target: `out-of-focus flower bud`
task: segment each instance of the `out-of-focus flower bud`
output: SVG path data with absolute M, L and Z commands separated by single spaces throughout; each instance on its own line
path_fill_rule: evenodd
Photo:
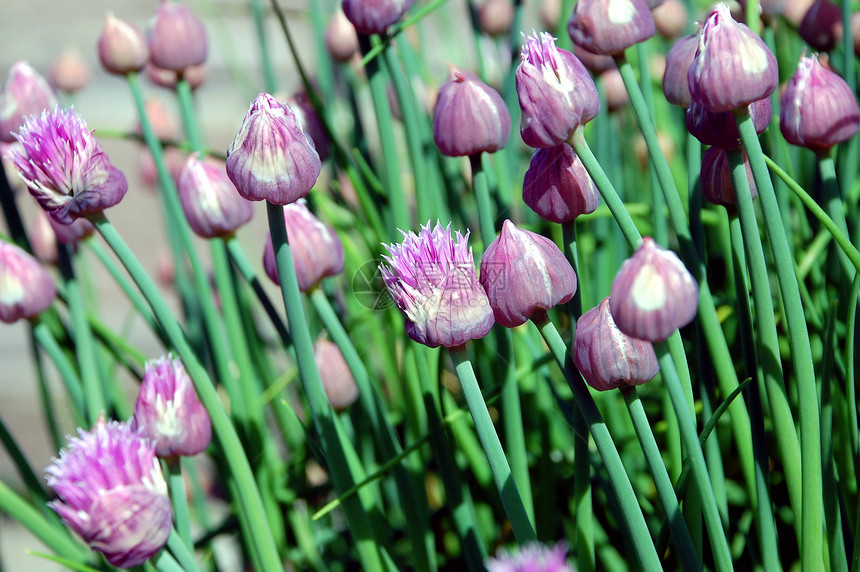
M 653 36 L 656 30 L 654 20 L 645 0 L 578 0 L 572 16 L 568 23 L 568 31 L 573 43 L 593 53 L 607 55 L 620 54 L 626 49 Z
M 699 183 L 703 198 L 712 204 L 724 206 L 730 215 L 734 215 L 737 211 L 737 205 L 735 192 L 731 174 L 731 170 L 726 151 L 717 147 L 711 147 L 703 154 Z M 757 197 L 757 189 L 745 151 L 741 150 L 743 154 L 747 177 L 750 188 L 752 198 Z
M 798 31 L 801 38 L 815 50 L 829 52 L 833 50 L 841 39 L 843 34 L 842 14 L 840 6 L 829 0 L 816 0 L 805 14 Z
M 854 52 L 856 56 L 860 57 L 860 11 L 853 13 L 851 18 L 852 38 L 853 38 Z
M 92 75 L 89 65 L 83 57 L 78 49 L 70 46 L 63 49 L 51 65 L 48 71 L 48 80 L 51 85 L 62 92 L 73 93 L 82 89 L 89 83 Z
M 168 0 L 161 0 L 154 15 L 147 26 L 146 36 L 152 64 L 159 68 L 180 72 L 187 68 L 203 64 L 207 56 L 207 37 L 205 27 L 199 19 L 187 6 Z
M 341 62 L 345 62 L 352 58 L 358 51 L 359 45 L 357 34 L 354 26 L 346 17 L 342 10 L 338 8 L 331 18 L 325 32 L 325 42 L 329 53 L 334 60 Z
M 537 149 L 533 155 L 523 183 L 523 201 L 542 218 L 551 222 L 560 223 L 572 222 L 578 215 L 592 213 L 599 204 L 599 193 L 592 179 L 585 169 L 579 157 L 567 143 L 555 147 Z
M 285 226 L 300 290 L 304 292 L 312 290 L 324 277 L 336 275 L 343 270 L 344 262 L 343 244 L 334 229 L 325 224 L 312 214 L 308 208 L 305 200 L 301 199 L 284 207 Z M 266 273 L 273 282 L 280 285 L 280 279 L 276 263 L 271 235 L 269 235 L 264 250 L 263 262 Z
M 718 146 L 723 149 L 731 150 L 741 147 L 740 133 L 733 112 L 710 112 L 696 102 L 691 102 L 686 113 L 686 124 L 689 132 L 697 138 L 702 144 Z M 768 96 L 749 105 L 748 109 L 757 133 L 761 133 L 769 126 L 772 115 L 772 105 Z
M 0 90 L 0 141 L 7 143 L 14 143 L 16 139 L 13 134 L 23 125 L 27 116 L 37 114 L 47 109 L 52 109 L 59 103 L 56 95 L 46 80 L 26 62 L 20 61 L 12 65 L 5 81 Z
M 612 68 L 602 73 L 599 78 L 602 84 L 606 98 L 607 110 L 610 113 L 620 110 L 629 104 L 629 96 L 620 72 L 617 68 Z
M 539 14 L 542 27 L 547 30 L 554 30 L 558 27 L 561 16 L 562 0 L 541 0 L 540 5 Z
M 225 237 L 233 233 L 253 217 L 253 204 L 239 195 L 235 187 L 226 174 L 223 164 L 210 160 L 201 160 L 199 153 L 194 153 L 187 159 L 177 182 L 177 189 L 184 213 L 191 227 L 198 236 L 205 238 Z
M 573 568 L 566 562 L 567 546 L 562 542 L 553 547 L 549 547 L 538 542 L 534 542 L 521 547 L 517 553 L 508 553 L 503 550 L 497 557 L 488 559 L 486 563 L 489 572 L 573 572 Z
M 60 498 L 48 504 L 92 548 L 104 554 L 110 565 L 122 568 L 131 568 L 144 563 L 158 552 L 166 543 L 172 529 L 172 510 L 160 464 L 155 455 L 155 444 L 131 429 L 128 423 L 105 422 L 102 418 L 89 433 L 79 429 L 79 438 L 68 438 L 68 445 L 46 470 L 48 484 Z
M 398 21 L 411 4 L 411 0 L 342 0 L 342 7 L 343 11 L 358 33 L 367 35 L 384 33 L 388 27 Z
M 156 97 L 150 97 L 145 102 L 145 113 L 151 127 L 157 138 L 162 141 L 170 141 L 179 139 L 179 130 L 178 125 L 174 116 L 168 108 L 163 99 Z M 135 129 L 137 134 L 142 134 L 142 128 L 139 122 Z
M 513 328 L 523 324 L 537 314 L 544 313 L 558 304 L 568 302 L 576 291 L 577 281 L 573 268 L 554 242 L 541 235 L 516 227 L 510 220 L 506 220 L 498 237 L 487 247 L 481 263 L 480 281 L 488 295 L 496 322 L 505 327 Z
M 143 68 L 147 78 L 155 84 L 162 87 L 170 89 L 175 89 L 179 79 L 179 73 L 175 71 L 158 67 L 149 61 Z M 207 77 L 207 70 L 205 64 L 188 67 L 183 71 L 182 76 L 188 83 L 192 90 L 199 88 L 205 81 Z
M 686 27 L 688 20 L 688 13 L 685 4 L 680 0 L 666 0 L 661 4 L 652 9 L 652 16 L 654 20 L 657 32 L 665 38 L 670 39 L 677 37 L 682 33 Z
M 305 91 L 301 91 L 286 99 L 287 103 L 291 106 L 297 117 L 305 133 L 310 136 L 321 161 L 325 161 L 329 155 L 329 140 L 324 127 L 322 121 L 314 108 L 309 96 Z
M 649 342 L 629 336 L 617 328 L 610 311 L 610 300 L 608 296 L 596 307 L 584 313 L 577 322 L 573 348 L 574 362 L 588 384 L 595 390 L 605 391 L 625 386 L 637 386 L 651 380 L 660 369 L 653 345 Z
M 32 252 L 39 261 L 45 264 L 56 264 L 58 259 L 57 238 L 49 221 L 50 217 L 40 208 L 36 210 L 34 219 L 28 231 L 28 238 L 30 242 Z
M 159 183 L 159 176 L 151 152 L 146 148 L 140 149 L 139 170 L 141 181 L 149 188 L 154 190 Z M 168 172 L 173 180 L 177 181 L 185 164 L 187 157 L 183 151 L 175 147 L 166 147 L 163 152 L 163 156 Z
M 170 355 L 160 359 L 147 362 L 131 422 L 132 428 L 156 444 L 156 453 L 158 457 L 191 456 L 201 453 L 209 446 L 211 439 L 211 423 L 208 413 L 197 397 L 193 384 L 181 361 Z
M 252 201 L 267 200 L 275 204 L 286 205 L 306 196 L 315 183 L 321 169 L 321 161 L 310 136 L 304 132 L 294 112 L 288 104 L 279 102 L 269 94 L 262 93 L 253 102 L 237 134 L 229 148 L 226 167 L 228 175 L 242 196 Z
M 538 148 L 555 146 L 567 141 L 576 128 L 588 122 L 597 115 L 600 105 L 599 97 L 593 81 L 584 66 L 572 53 L 558 48 L 551 34 L 545 33 L 527 37 L 521 53 L 522 62 L 516 71 L 516 86 L 522 114 L 520 130 L 524 141 L 527 145 Z
M 610 297 L 610 306 L 613 318 L 619 329 L 630 336 L 655 343 L 666 339 L 676 330 L 690 323 L 696 315 L 698 307 L 698 284 L 676 254 L 661 247 L 650 237 L 643 237 L 642 243 L 632 257 L 623 263 L 613 282 Z
M 101 65 L 110 73 L 120 75 L 141 71 L 149 58 L 149 51 L 143 34 L 135 25 L 127 21 L 115 17 L 112 12 L 108 12 L 106 16 L 106 22 L 98 41 L 98 52 Z
M 662 82 L 663 92 L 668 102 L 686 108 L 690 106 L 691 99 L 688 81 L 688 71 L 696 55 L 699 43 L 699 34 L 692 34 L 678 39 L 667 54 L 665 71 Z
M 634 154 L 637 160 L 639 167 L 644 170 L 648 168 L 649 160 L 649 151 L 647 143 L 641 134 L 637 134 L 634 138 L 633 147 Z M 672 137 L 660 130 L 657 134 L 658 142 L 661 152 L 670 164 L 675 156 L 675 145 Z
M 815 0 L 787 0 L 784 5 L 782 14 L 794 27 L 798 28 L 809 9 L 813 5 Z
M 572 46 L 572 52 L 580 61 L 592 76 L 597 76 L 607 70 L 617 68 L 616 62 L 612 56 L 595 54 L 581 47 L 574 44 Z
M 57 294 L 55 283 L 46 269 L 31 255 L 16 245 L 0 240 L 0 321 L 11 324 L 22 318 L 29 319 L 34 318 L 50 307 Z
M 860 125 L 860 110 L 856 99 L 847 83 L 837 74 L 821 66 L 816 56 L 802 58 L 796 72 L 789 82 L 781 101 L 780 128 L 785 139 L 792 144 L 805 147 L 817 152 L 826 153 L 835 145 L 851 138 L 856 134 Z
M 486 0 L 478 9 L 478 25 L 480 30 L 485 34 L 491 37 L 497 37 L 509 34 L 515 14 L 514 6 L 511 0 Z
M 698 52 L 688 71 L 688 79 L 691 98 L 709 111 L 717 112 L 734 110 L 766 97 L 777 87 L 778 73 L 776 58 L 761 38 L 751 31 L 746 25 L 735 22 L 726 4 L 719 4 L 705 22 L 699 40 Z
M 314 345 L 314 355 L 326 395 L 332 407 L 336 410 L 341 411 L 347 408 L 355 402 L 359 394 L 359 389 L 349 368 L 340 350 L 336 344 L 324 338 L 319 338 Z
M 433 124 L 434 139 L 441 152 L 447 156 L 467 156 L 485 152 L 491 153 L 504 148 L 510 135 L 511 123 L 510 115 L 499 93 L 472 74 L 458 69 L 452 66 L 449 80 L 441 86 L 434 111 Z

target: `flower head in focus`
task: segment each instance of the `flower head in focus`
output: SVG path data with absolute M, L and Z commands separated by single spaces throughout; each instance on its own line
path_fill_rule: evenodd
M 598 190 L 579 157 L 570 145 L 565 143 L 558 146 L 536 150 L 532 157 L 523 181 L 523 201 L 543 219 L 553 222 L 562 223 L 571 222 L 581 215 L 591 213 L 597 208 L 600 198 Z
M 399 244 L 384 245 L 390 254 L 383 257 L 387 264 L 380 264 L 380 272 L 395 303 L 407 318 L 406 333 L 414 340 L 430 347 L 457 347 L 470 340 L 485 337 L 495 322 L 486 292 L 479 282 L 475 269 L 473 255 L 468 243 L 469 231 L 464 237 L 459 231 L 452 237 L 449 225 L 443 228 L 439 222 L 431 230 L 429 222 L 419 233 L 403 232 L 404 240 Z
M 57 294 L 56 286 L 48 271 L 31 255 L 16 245 L 0 240 L 0 321 L 11 324 L 22 318 L 34 318 L 51 306 Z
M 573 568 L 566 561 L 567 546 L 563 543 L 558 543 L 554 548 L 535 542 L 521 547 L 517 552 L 512 553 L 502 550 L 497 557 L 488 559 L 486 566 L 490 572 L 573 572 Z
M 177 182 L 177 190 L 185 216 L 195 233 L 204 238 L 229 236 L 253 217 L 253 205 L 238 194 L 235 187 L 226 174 L 222 163 L 218 163 L 210 159 L 201 159 L 198 153 L 194 153 L 186 161 Z
M 172 510 L 160 464 L 155 454 L 155 444 L 137 433 L 128 423 L 106 422 L 102 418 L 90 432 L 79 429 L 77 438 L 69 437 L 67 446 L 46 470 L 48 484 L 60 497 L 49 505 L 93 549 L 103 553 L 111 565 L 123 568 L 138 566 L 156 554 L 166 543 L 172 529 Z
M 82 118 L 72 109 L 55 108 L 52 112 L 45 111 L 39 116 L 30 116 L 15 136 L 22 146 L 12 152 L 11 158 L 31 193 L 45 210 L 58 221 L 67 224 L 80 217 L 99 212 L 118 203 L 127 192 L 127 182 L 123 173 L 113 166 L 99 143 Z
M 646 0 L 579 0 L 576 4 L 573 14 L 568 24 L 568 31 L 573 43 L 595 54 L 610 55 L 622 53 L 626 49 L 653 36 L 657 30 Z
M 101 64 L 111 74 L 121 75 L 141 71 L 149 58 L 149 51 L 143 33 L 132 23 L 114 16 L 113 12 L 108 12 L 103 30 L 98 41 L 98 53 Z

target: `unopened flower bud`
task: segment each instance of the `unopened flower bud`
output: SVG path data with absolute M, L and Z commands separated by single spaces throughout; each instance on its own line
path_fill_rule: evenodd
M 533 155 L 523 183 L 523 201 L 543 219 L 557 223 L 565 223 L 573 221 L 580 215 L 593 212 L 599 204 L 600 197 L 596 186 L 584 167 L 579 157 L 567 143 L 554 147 L 537 149 Z
M 688 108 L 686 114 L 686 123 L 688 131 L 705 145 L 713 145 L 728 150 L 738 149 L 741 145 L 740 133 L 737 126 L 737 122 L 732 112 L 710 112 L 693 100 Z M 749 105 L 748 110 L 756 131 L 759 135 L 769 126 L 772 115 L 772 105 L 768 96 Z
M 179 80 L 179 72 L 159 67 L 149 61 L 143 68 L 147 78 L 155 84 L 162 87 L 170 89 L 175 89 Z M 199 88 L 205 81 L 207 77 L 207 70 L 205 64 L 198 65 L 189 67 L 183 70 L 182 77 L 189 85 L 192 90 Z
M 352 58 L 358 51 L 359 47 L 359 43 L 356 31 L 353 25 L 346 17 L 341 9 L 337 9 L 331 18 L 325 32 L 325 42 L 329 53 L 334 60 L 341 62 L 345 62 Z
M 312 290 L 324 277 L 336 275 L 344 269 L 344 254 L 342 242 L 335 231 L 312 214 L 307 207 L 306 201 L 301 199 L 284 207 L 285 226 L 300 290 L 304 292 Z M 271 280 L 280 286 L 280 279 L 275 258 L 271 235 L 269 235 L 264 250 L 264 269 Z
M 835 145 L 851 138 L 856 134 L 860 125 L 860 111 L 857 100 L 845 80 L 835 73 L 823 67 L 818 61 L 817 56 L 802 58 L 796 72 L 789 82 L 781 101 L 780 128 L 783 135 L 789 143 L 805 147 L 817 152 L 827 152 Z
M 839 5 L 829 0 L 816 0 L 806 13 L 799 27 L 798 32 L 802 39 L 815 50 L 826 52 L 832 51 L 842 37 L 843 33 L 842 11 Z
M 690 106 L 691 100 L 688 78 L 688 71 L 696 55 L 699 43 L 699 34 L 692 34 L 678 39 L 666 55 L 666 64 L 662 82 L 663 92 L 668 102 L 686 108 Z
M 279 102 L 269 94 L 262 93 L 253 102 L 234 140 L 229 147 L 226 167 L 228 175 L 242 196 L 249 200 L 267 200 L 275 204 L 286 205 L 306 196 L 315 183 L 321 169 L 321 162 L 312 140 L 303 130 L 294 112 L 288 104 Z
M 574 270 L 554 242 L 538 234 L 516 227 L 510 220 L 506 220 L 498 237 L 488 246 L 482 259 L 480 280 L 489 298 L 496 322 L 505 327 L 516 327 L 523 324 L 537 314 L 545 312 L 558 304 L 568 302 L 576 291 L 577 282 Z
M 761 38 L 754 33 L 746 25 L 735 22 L 726 4 L 719 4 L 706 21 L 700 35 L 698 52 L 688 71 L 688 81 L 692 99 L 709 111 L 717 112 L 734 110 L 766 97 L 776 88 L 778 80 L 777 63 L 775 57 Z
M 48 71 L 48 79 L 51 85 L 62 92 L 73 93 L 82 89 L 89 83 L 92 74 L 89 65 L 83 57 L 78 49 L 71 47 L 66 47 L 54 61 Z
M 698 284 L 676 254 L 661 247 L 650 237 L 643 237 L 642 243 L 631 258 L 624 262 L 613 281 L 610 298 L 610 306 L 613 318 L 619 329 L 632 337 L 653 342 L 664 341 L 676 330 L 690 323 L 696 315 L 698 306 Z
M 194 153 L 187 159 L 177 182 L 177 191 L 186 217 L 192 229 L 199 237 L 210 238 L 229 236 L 253 217 L 253 204 L 240 196 L 224 170 L 223 164 L 210 160 L 202 160 L 199 153 Z
M 615 323 L 610 312 L 610 300 L 608 296 L 596 307 L 584 313 L 577 322 L 573 346 L 573 354 L 574 362 L 588 384 L 595 390 L 605 391 L 624 386 L 636 386 L 651 380 L 660 369 L 654 348 L 650 342 L 632 337 L 622 332 Z
M 342 8 L 345 15 L 354 26 L 358 33 L 367 35 L 384 33 L 388 27 L 398 21 L 411 4 L 411 0 L 342 0 Z
M 507 107 L 499 94 L 471 73 L 452 67 L 449 80 L 441 86 L 434 111 L 433 124 L 434 139 L 441 152 L 447 156 L 468 156 L 484 152 L 492 153 L 506 145 L 510 134 L 511 120 Z
M 22 318 L 29 319 L 34 318 L 50 307 L 57 294 L 55 283 L 46 269 L 31 255 L 16 245 L 0 240 L 0 321 L 11 324 Z
M 610 69 L 616 69 L 617 65 L 613 57 L 608 55 L 595 54 L 573 43 L 571 51 L 583 65 L 593 77 L 595 77 Z
M 626 49 L 653 36 L 656 30 L 654 20 L 645 0 L 578 0 L 572 16 L 568 23 L 568 31 L 573 43 L 595 54 L 612 55 L 621 53 Z
M 165 103 L 163 99 L 156 97 L 151 97 L 146 100 L 144 105 L 146 114 L 149 124 L 157 138 L 162 141 L 170 141 L 179 139 L 179 130 L 178 125 L 174 116 Z M 136 127 L 136 133 L 142 134 L 142 127 L 139 122 Z
M 168 0 L 161 0 L 152 19 L 147 26 L 146 35 L 151 62 L 159 68 L 180 72 L 190 67 L 203 64 L 207 56 L 207 37 L 205 27 L 199 19 L 187 6 Z
M 329 155 L 329 140 L 321 119 L 314 108 L 309 96 L 305 91 L 301 91 L 286 99 L 287 103 L 291 106 L 297 117 L 304 131 L 311 139 L 318 154 L 321 161 L 325 161 Z
M 355 402 L 359 394 L 359 389 L 349 368 L 340 350 L 336 344 L 324 338 L 319 338 L 314 345 L 314 355 L 326 395 L 331 405 L 335 410 L 340 411 L 345 409 Z
M 135 25 L 127 21 L 115 17 L 112 12 L 108 12 L 106 16 L 106 22 L 98 41 L 98 52 L 101 65 L 110 73 L 120 75 L 141 71 L 149 58 L 149 51 L 143 34 Z
M 58 103 L 57 96 L 46 80 L 26 62 L 20 61 L 12 65 L 5 81 L 0 90 L 0 141 L 7 143 L 14 143 L 16 139 L 13 134 L 23 125 L 27 116 L 41 113 L 45 109 L 53 109 Z
M 620 72 L 616 67 L 603 72 L 600 76 L 600 80 L 606 97 L 607 111 L 613 113 L 622 109 L 630 103 L 629 95 Z
M 497 37 L 509 34 L 515 13 L 514 5 L 511 0 L 486 0 L 478 9 L 478 28 L 485 34 L 491 37 Z
M 737 213 L 737 203 L 731 171 L 726 150 L 711 146 L 703 155 L 699 183 L 703 198 L 712 204 L 724 206 L 730 215 Z M 757 197 L 757 188 L 755 184 L 750 165 L 745 152 L 742 150 L 748 182 L 752 198 Z
M 50 217 L 41 209 L 36 209 L 35 217 L 27 233 L 32 252 L 39 261 L 45 264 L 56 264 L 58 258 L 57 239 L 49 221 Z
M 652 9 L 652 16 L 654 20 L 657 32 L 665 38 L 670 39 L 677 37 L 682 33 L 686 27 L 688 20 L 688 13 L 685 4 L 680 0 L 667 0 Z

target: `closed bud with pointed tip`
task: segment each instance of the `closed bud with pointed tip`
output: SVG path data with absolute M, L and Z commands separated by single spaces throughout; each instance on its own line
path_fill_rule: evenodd
M 161 0 L 154 15 L 147 26 L 146 35 L 152 64 L 163 69 L 180 72 L 190 67 L 205 63 L 208 48 L 206 31 L 202 22 L 187 6 L 168 0 Z
M 717 147 L 711 147 L 703 154 L 699 185 L 703 196 L 711 204 L 724 206 L 731 216 L 737 213 L 737 202 L 729 163 L 726 151 Z M 757 190 L 747 156 L 742 150 L 750 192 L 753 199 L 757 197 Z
M 481 283 L 486 291 L 497 323 L 505 327 L 517 327 L 535 316 L 571 299 L 576 290 L 577 282 L 573 268 L 554 242 L 538 234 L 517 227 L 509 220 L 505 220 L 500 234 L 487 248 L 481 263 Z
M 699 43 L 699 34 L 692 34 L 678 39 L 666 55 L 665 71 L 662 82 L 663 92 L 668 102 L 686 108 L 690 106 L 691 99 L 688 81 L 688 70 L 695 57 Z
M 16 245 L 0 240 L 0 322 L 13 323 L 22 318 L 29 319 L 34 318 L 50 307 L 56 297 L 56 285 L 47 270 L 31 255 Z
M 696 315 L 698 307 L 698 284 L 676 254 L 661 247 L 650 237 L 644 237 L 641 244 L 632 257 L 624 262 L 613 281 L 610 298 L 610 306 L 613 318 L 621 331 L 633 337 L 657 343 L 666 339 L 676 330 L 690 323 Z
M 814 49 L 824 52 L 829 52 L 833 50 L 841 39 L 843 35 L 842 11 L 839 5 L 829 0 L 816 0 L 808 10 L 800 24 L 798 32 L 802 39 Z
M 612 55 L 622 53 L 626 49 L 653 36 L 656 30 L 655 24 L 647 3 L 643 0 L 578 0 L 571 18 L 568 23 L 568 32 L 573 43 L 595 54 Z
M 51 85 L 64 93 L 73 93 L 82 89 L 89 83 L 92 75 L 89 65 L 78 49 L 70 46 L 62 51 L 54 61 L 48 71 L 48 79 Z
M 593 212 L 598 206 L 600 197 L 596 186 L 573 148 L 566 143 L 558 146 L 536 150 L 531 159 L 530 165 L 525 175 L 523 186 L 523 201 L 543 219 L 557 223 L 566 223 L 575 220 L 578 216 Z
M 441 86 L 434 111 L 433 124 L 434 140 L 442 153 L 447 156 L 468 156 L 483 152 L 491 153 L 504 148 L 508 140 L 511 127 L 510 113 L 500 95 L 474 75 L 452 66 L 449 80 Z
M 0 140 L 4 143 L 14 143 L 16 139 L 14 134 L 24 123 L 26 118 L 31 115 L 38 114 L 47 109 L 53 109 L 58 103 L 57 96 L 46 80 L 26 62 L 20 61 L 12 65 L 0 90 Z
M 203 238 L 227 237 L 253 217 L 253 204 L 239 195 L 226 173 L 223 164 L 210 159 L 206 160 L 202 159 L 199 153 L 193 153 L 186 161 L 177 182 L 177 190 L 185 216 L 194 232 Z
M 358 33 L 367 35 L 384 33 L 388 27 L 398 21 L 411 4 L 411 0 L 342 0 L 342 7 L 343 11 Z
M 354 26 L 346 17 L 342 10 L 338 8 L 332 16 L 325 31 L 325 43 L 329 53 L 334 60 L 341 62 L 345 62 L 352 58 L 359 50 L 359 43 L 357 34 Z
M 107 12 L 106 21 L 98 42 L 98 53 L 101 64 L 110 74 L 125 75 L 131 72 L 138 72 L 143 69 L 149 57 L 149 51 L 143 33 L 132 23 L 115 17 L 112 12 Z
M 514 3 L 510 0 L 486 0 L 478 9 L 478 28 L 485 34 L 491 37 L 497 37 L 509 34 L 515 15 Z
M 651 380 L 660 369 L 654 348 L 650 342 L 632 337 L 622 332 L 614 322 L 610 309 L 610 300 L 608 296 L 596 307 L 584 313 L 577 322 L 573 346 L 574 362 L 588 384 L 595 390 L 605 391 L 624 386 L 636 386 Z
M 777 86 L 778 72 L 776 58 L 761 38 L 745 25 L 735 21 L 726 5 L 720 3 L 706 21 L 700 34 L 698 52 L 688 71 L 689 87 L 692 99 L 709 111 L 715 112 L 732 111 L 769 96 Z
M 359 395 L 358 387 L 342 353 L 336 344 L 324 338 L 319 338 L 314 345 L 314 355 L 327 398 L 334 409 L 340 411 L 346 409 L 356 401 Z

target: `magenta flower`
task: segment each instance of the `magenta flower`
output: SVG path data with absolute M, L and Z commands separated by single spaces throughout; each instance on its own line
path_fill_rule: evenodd
M 236 188 L 225 173 L 223 165 L 210 160 L 201 160 L 198 152 L 188 158 L 177 181 L 177 189 L 184 213 L 191 227 L 197 235 L 206 238 L 229 236 L 253 217 L 253 205 L 238 194 Z
M 45 210 L 58 221 L 67 224 L 80 217 L 99 212 L 118 203 L 126 193 L 127 183 L 124 175 L 112 165 L 103 149 L 82 118 L 72 109 L 55 108 L 52 112 L 45 111 L 39 116 L 30 116 L 16 135 L 21 147 L 13 151 L 11 158 L 31 193 Z
M 168 0 L 161 0 L 154 15 L 147 26 L 146 35 L 151 61 L 157 67 L 178 72 L 204 63 L 206 59 L 208 47 L 205 27 L 198 17 L 185 5 Z
M 172 511 L 161 467 L 155 455 L 155 443 L 141 436 L 126 423 L 100 420 L 90 432 L 78 430 L 79 438 L 69 437 L 67 446 L 46 470 L 48 484 L 60 498 L 48 504 L 93 549 L 103 553 L 111 565 L 123 568 L 138 566 L 156 554 L 166 543 L 171 531 Z
M 470 340 L 485 337 L 495 322 L 486 292 L 479 282 L 475 270 L 473 255 L 468 243 L 469 230 L 464 237 L 458 230 L 455 238 L 451 235 L 450 224 L 444 228 L 438 223 L 431 231 L 429 223 L 421 228 L 419 234 L 401 231 L 404 237 L 402 244 L 384 245 L 390 256 L 382 256 L 388 264 L 380 264 L 380 271 L 394 302 L 406 317 L 406 333 L 414 340 L 430 347 L 457 347 Z
M 56 285 L 47 270 L 31 255 L 16 245 L 0 240 L 0 321 L 11 324 L 22 318 L 30 319 L 36 317 L 51 306 L 56 296 Z
M 58 103 L 57 96 L 46 80 L 27 63 L 20 60 L 11 66 L 5 81 L 0 89 L 0 140 L 4 143 L 14 143 L 15 139 L 14 133 L 23 125 L 27 116 L 40 113 L 45 110 L 54 108 Z
M 566 143 L 558 146 L 536 150 L 531 159 L 530 165 L 524 177 L 523 190 L 523 201 L 543 219 L 553 222 L 560 223 L 571 222 L 581 215 L 593 212 L 599 204 L 600 195 L 593 181 L 573 148 Z
M 211 425 L 208 413 L 198 399 L 191 380 L 180 360 L 170 356 L 147 362 L 131 423 L 132 428 L 156 444 L 156 453 L 158 457 L 191 456 L 204 452 L 211 440 Z
M 662 81 L 663 92 L 668 102 L 686 108 L 690 106 L 691 100 L 688 79 L 688 70 L 695 57 L 698 48 L 699 40 L 699 34 L 692 34 L 678 39 L 666 55 L 665 70 Z
M 503 549 L 497 557 L 488 559 L 486 563 L 489 572 L 573 572 L 573 568 L 566 561 L 567 547 L 562 542 L 553 547 L 549 547 L 540 543 L 534 542 L 520 548 L 518 552 L 509 553 Z
M 226 167 L 228 175 L 242 196 L 252 201 L 267 200 L 275 204 L 284 205 L 292 203 L 306 195 L 316 182 L 321 169 L 321 161 L 311 138 L 303 129 L 295 113 L 288 104 L 279 102 L 269 94 L 261 93 L 253 102 L 234 140 L 229 147 Z

